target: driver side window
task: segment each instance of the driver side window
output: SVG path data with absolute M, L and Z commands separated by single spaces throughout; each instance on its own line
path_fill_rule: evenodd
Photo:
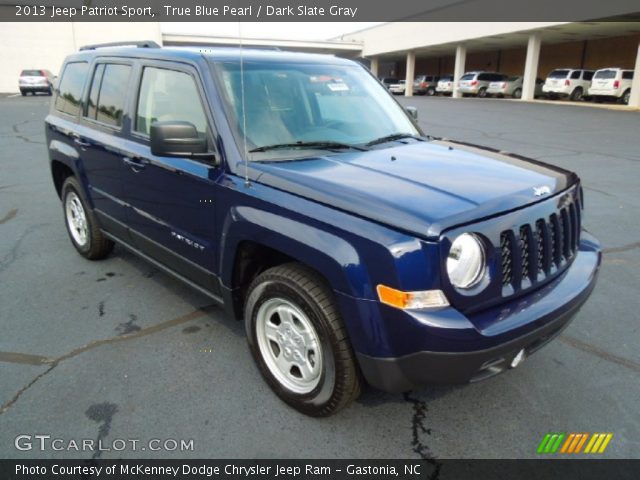
M 183 72 L 153 67 L 144 67 L 138 100 L 137 111 L 135 122 L 135 131 L 149 135 L 151 123 L 158 121 L 186 121 L 192 123 L 200 134 L 204 135 L 207 131 L 207 121 L 196 84 L 192 76 Z

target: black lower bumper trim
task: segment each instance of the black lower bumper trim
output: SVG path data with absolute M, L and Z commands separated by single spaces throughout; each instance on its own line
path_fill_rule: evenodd
M 397 358 L 378 358 L 356 353 L 363 374 L 370 385 L 385 391 L 395 393 L 407 391 L 424 384 L 436 383 L 455 384 L 472 382 L 491 377 L 508 369 L 516 355 L 524 349 L 526 355 L 531 354 L 558 335 L 569 323 L 588 297 L 590 289 L 579 303 L 544 326 L 520 337 L 492 348 L 470 352 L 437 352 L 423 351 Z

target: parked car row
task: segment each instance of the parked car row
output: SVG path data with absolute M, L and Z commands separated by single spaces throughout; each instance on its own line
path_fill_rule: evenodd
M 628 105 L 634 71 L 615 67 L 596 70 L 565 68 L 553 70 L 546 79 L 536 78 L 534 93 L 535 98 L 545 97 L 551 99 L 565 98 L 574 101 L 589 99 L 599 102 L 606 100 L 616 100 Z M 418 95 L 451 95 L 455 88 L 464 96 L 521 98 L 523 89 L 523 76 L 509 76 L 498 72 L 472 71 L 464 74 L 456 84 L 453 75 L 421 75 L 415 78 L 412 91 Z M 392 94 L 404 94 L 406 90 L 406 81 L 387 77 L 381 80 Z

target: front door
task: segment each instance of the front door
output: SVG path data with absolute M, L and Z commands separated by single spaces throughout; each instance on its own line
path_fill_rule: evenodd
M 123 197 L 128 206 L 128 226 L 135 246 L 144 253 L 210 292 L 218 294 L 219 286 L 217 275 L 216 252 L 218 248 L 215 213 L 216 194 L 219 188 L 217 182 L 223 172 L 215 163 L 181 158 L 160 157 L 151 154 L 149 140 L 150 125 L 155 121 L 186 121 L 193 124 L 200 135 L 206 136 L 210 149 L 214 151 L 212 124 L 206 113 L 203 91 L 197 72 L 189 67 L 175 68 L 156 61 L 142 64 L 137 95 L 131 121 L 131 135 L 127 145 L 127 154 L 122 157 L 124 168 L 124 188 Z

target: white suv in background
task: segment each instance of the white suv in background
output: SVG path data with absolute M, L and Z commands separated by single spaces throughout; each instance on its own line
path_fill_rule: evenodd
M 588 92 L 594 73 L 592 70 L 574 69 L 566 68 L 564 69 L 555 69 L 548 75 L 542 88 L 543 92 L 550 98 L 567 97 L 573 101 L 581 100 Z
M 606 98 L 615 99 L 620 101 L 625 104 L 629 103 L 631 88 L 634 72 L 633 70 L 624 70 L 620 68 L 614 67 L 597 70 L 595 73 L 588 93 L 595 101 L 600 101 Z
M 454 79 L 453 75 L 446 75 L 441 77 L 437 84 L 436 89 L 436 94 L 450 95 L 453 93 L 454 85 Z

